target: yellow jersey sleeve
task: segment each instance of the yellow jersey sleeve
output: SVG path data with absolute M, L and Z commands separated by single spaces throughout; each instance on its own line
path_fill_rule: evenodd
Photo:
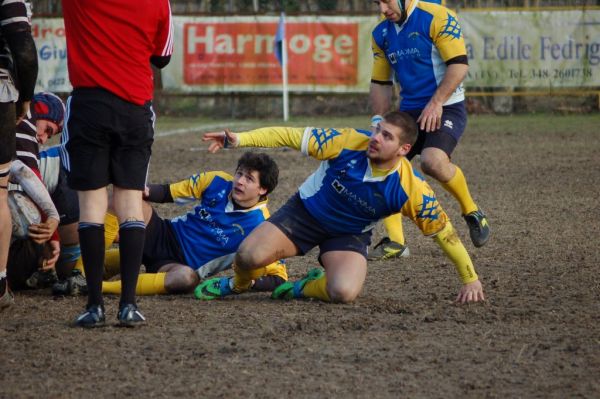
M 266 127 L 264 128 L 256 129 L 251 131 L 238 133 L 239 145 L 241 147 L 264 147 L 268 148 L 283 147 L 288 147 L 299 150 L 301 143 L 304 130 L 303 128 L 284 127 Z
M 434 44 L 438 50 L 443 61 L 447 61 L 458 56 L 467 55 L 465 42 L 461 27 L 458 21 L 456 13 L 446 8 L 420 2 L 420 6 L 433 14 L 433 20 L 430 27 L 430 33 Z
M 191 202 L 198 200 L 202 197 L 202 194 L 217 176 L 229 181 L 233 180 L 232 176 L 225 172 L 219 171 L 212 171 L 192 175 L 187 179 L 174 183 L 169 186 L 172 197 L 176 203 L 181 204 Z
M 371 44 L 373 56 L 373 63 L 371 77 L 371 81 L 388 82 L 393 82 L 393 72 L 392 68 L 387 59 L 385 53 L 377 44 L 372 34 L 371 39 Z
M 324 160 L 336 158 L 343 150 L 363 151 L 367 149 L 368 143 L 370 136 L 363 132 L 362 133 L 352 128 L 343 128 L 339 129 L 329 128 L 317 128 L 307 127 L 304 132 L 303 139 L 301 145 L 301 151 L 305 154 L 319 160 Z
M 240 147 L 287 147 L 299 150 L 303 153 L 317 159 L 322 160 L 331 159 L 337 157 L 344 149 L 353 150 L 366 150 L 370 136 L 365 132 L 362 133 L 352 128 L 344 128 L 340 129 L 330 128 L 316 128 L 310 127 L 302 128 L 280 127 L 267 127 L 237 134 Z

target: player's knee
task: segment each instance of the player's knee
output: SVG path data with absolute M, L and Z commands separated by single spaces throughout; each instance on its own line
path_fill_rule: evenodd
M 246 270 L 250 270 L 254 269 L 263 265 L 262 256 L 257 248 L 242 242 L 236 254 L 234 262 L 241 269 Z
M 440 160 L 436 159 L 425 159 L 423 160 L 422 160 L 420 165 L 423 172 L 428 175 L 434 177 L 440 175 L 443 169 L 443 164 Z
M 248 270 L 253 269 L 254 263 L 254 256 L 253 252 L 242 243 L 237 252 L 235 258 L 234 262 L 236 266 L 243 270 Z
M 358 296 L 360 292 L 361 288 L 351 284 L 337 283 L 332 284 L 328 284 L 327 290 L 332 302 L 341 303 L 349 303 L 355 300 Z
M 187 267 L 169 272 L 165 281 L 165 289 L 170 293 L 184 293 L 189 292 L 197 286 L 199 282 L 199 278 L 196 272 L 192 269 L 188 267 Z

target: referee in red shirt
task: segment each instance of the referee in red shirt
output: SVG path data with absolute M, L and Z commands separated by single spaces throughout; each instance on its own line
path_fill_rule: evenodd
M 122 289 L 117 318 L 120 326 L 134 326 L 146 322 L 135 303 L 135 291 L 142 256 L 145 234 L 145 225 L 142 210 L 142 195 L 145 185 L 154 132 L 153 128 L 155 117 L 152 107 L 153 77 L 150 63 L 159 68 L 166 66 L 172 53 L 173 31 L 169 0 L 62 0 L 66 33 L 69 76 L 74 89 L 68 100 L 62 143 L 66 151 L 62 159 L 68 174 L 68 184 L 78 192 L 80 208 L 79 238 L 88 287 L 88 302 L 85 310 L 75 321 L 75 325 L 81 327 L 99 327 L 105 324 L 104 306 L 101 290 L 104 262 L 104 219 L 107 208 L 107 186 L 112 183 L 114 204 L 119 221 L 120 253 Z

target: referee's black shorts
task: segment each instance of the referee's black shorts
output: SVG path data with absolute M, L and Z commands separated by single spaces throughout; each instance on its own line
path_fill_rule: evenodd
M 68 155 L 62 158 L 63 164 L 68 173 L 68 185 L 77 191 L 95 190 L 111 184 L 125 189 L 144 190 L 154 133 L 154 114 L 150 100 L 145 105 L 137 105 L 126 101 L 104 89 L 96 88 L 76 88 L 67 102 L 67 114 L 62 139 Z

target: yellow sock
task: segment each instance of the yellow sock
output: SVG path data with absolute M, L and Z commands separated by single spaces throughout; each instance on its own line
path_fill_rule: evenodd
M 104 272 L 104 279 L 108 279 L 120 273 L 120 253 L 118 248 L 112 248 L 114 249 L 109 249 L 105 251 Z
M 76 269 L 80 271 L 82 275 L 86 275 L 85 274 L 83 263 L 81 255 L 77 260 L 75 264 L 74 269 Z
M 111 213 L 107 213 L 105 217 L 104 223 L 105 233 L 105 249 L 109 249 L 112 245 L 118 235 L 119 227 L 119 223 L 117 217 Z
M 465 177 L 462 171 L 459 167 L 455 165 L 456 170 L 455 174 L 449 181 L 445 183 L 441 183 L 443 187 L 457 199 L 461 207 L 461 210 L 464 216 L 465 215 L 472 212 L 477 210 L 478 208 L 471 197 Z
M 138 280 L 136 288 L 136 295 L 153 295 L 166 294 L 167 292 L 165 285 L 166 273 L 143 273 L 138 276 Z M 121 294 L 121 280 L 117 281 L 107 282 L 106 281 L 102 283 L 102 292 L 108 294 Z
M 234 262 L 233 269 L 235 273 L 233 283 L 233 291 L 240 293 L 247 291 L 251 288 L 254 280 L 265 275 L 266 275 L 266 267 L 262 267 L 257 269 L 247 270 L 241 270 Z
M 105 217 L 105 233 L 104 237 L 105 245 L 105 249 L 109 249 L 114 242 L 118 234 L 119 226 L 118 220 L 116 216 L 108 212 Z M 82 275 L 85 275 L 84 267 L 83 262 L 81 256 L 77 259 L 74 268 L 80 271 Z M 119 263 L 117 263 L 118 268 Z
M 288 279 L 287 269 L 286 268 L 285 263 L 279 260 L 269 265 L 265 266 L 265 275 L 272 276 L 278 276 L 287 281 Z
M 314 298 L 322 300 L 322 301 L 331 302 L 331 299 L 327 291 L 327 280 L 325 274 L 322 277 L 316 280 L 308 281 L 305 285 L 302 292 L 303 296 L 309 298 Z
M 402 213 L 397 213 L 387 217 L 383 220 L 384 226 L 390 239 L 395 242 L 399 243 L 403 245 L 405 244 L 405 239 L 403 231 L 402 220 Z

